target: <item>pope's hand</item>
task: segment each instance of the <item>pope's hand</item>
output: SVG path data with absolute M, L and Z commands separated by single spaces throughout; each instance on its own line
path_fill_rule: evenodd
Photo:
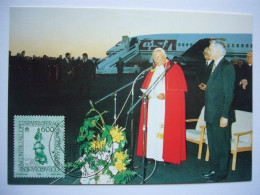
M 220 122 L 220 127 L 224 128 L 225 127 L 228 125 L 228 119 L 223 117 L 221 117 Z
M 158 99 L 163 100 L 165 99 L 165 94 L 164 93 L 160 93 L 157 97 Z

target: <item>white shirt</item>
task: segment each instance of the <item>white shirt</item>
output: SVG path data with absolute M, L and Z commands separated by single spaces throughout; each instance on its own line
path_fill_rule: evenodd
M 206 60 L 207 67 L 212 61 L 213 60 L 211 60 Z
M 215 67 L 218 67 L 216 66 L 220 63 L 219 62 L 225 57 L 223 56 L 218 59 L 214 61 Z

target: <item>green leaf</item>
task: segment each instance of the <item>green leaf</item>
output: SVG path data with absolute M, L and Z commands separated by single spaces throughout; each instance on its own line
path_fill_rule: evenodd
M 105 130 L 102 135 L 101 140 L 103 140 L 109 135 L 110 135 L 108 130 Z
M 108 125 L 104 125 L 105 129 L 109 131 L 112 129 L 112 126 Z
M 79 156 L 83 156 L 82 151 L 84 151 L 84 150 L 86 146 L 86 144 L 84 143 L 80 146 L 79 151 Z
M 94 108 L 94 106 L 91 100 L 89 100 L 91 108 Z
M 90 119 L 91 118 L 86 118 L 88 119 L 84 120 L 83 126 L 84 126 L 85 129 L 86 127 L 87 131 L 90 124 L 91 126 Z
M 106 110 L 99 115 L 102 115 L 108 113 L 108 111 Z
M 110 145 L 112 144 L 112 138 L 113 137 L 109 136 L 107 138 L 107 144 Z
M 95 127 L 96 122 L 101 118 L 97 115 L 93 117 L 91 117 L 86 119 L 84 123 L 84 126 L 87 126 L 92 128 Z M 93 122 L 94 120 L 94 124 Z
M 130 170 L 126 170 L 126 171 L 120 173 L 116 176 L 115 177 L 115 184 L 125 184 L 131 180 L 136 176 L 136 173 Z
M 83 136 L 79 136 L 77 139 L 77 141 L 78 143 L 84 141 L 85 137 L 85 135 Z
M 88 142 L 89 141 L 93 139 L 95 136 L 95 132 L 93 131 L 89 131 L 89 135 L 87 137 Z
M 123 149 L 126 143 L 126 140 L 122 140 L 119 144 L 119 147 Z

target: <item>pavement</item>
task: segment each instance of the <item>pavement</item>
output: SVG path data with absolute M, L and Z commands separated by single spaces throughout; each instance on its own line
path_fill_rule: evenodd
M 36 178 L 13 178 L 13 115 L 65 115 L 65 162 L 72 162 L 79 158 L 78 150 L 80 145 L 75 141 L 79 132 L 79 128 L 82 124 L 86 114 L 90 108 L 89 99 L 85 96 L 79 96 L 76 87 L 77 83 L 73 83 L 73 95 L 69 98 L 64 97 L 60 91 L 60 83 L 28 83 L 17 83 L 9 87 L 8 118 L 8 122 L 9 126 L 8 131 L 9 135 L 8 140 L 8 184 L 48 184 L 52 183 L 57 185 L 64 184 L 79 184 L 79 178 L 72 176 L 69 174 L 64 178 L 57 180 L 53 178 L 46 178 L 42 179 Z M 146 163 L 146 178 L 149 177 L 144 184 L 174 184 L 197 183 L 205 183 L 208 181 L 200 176 L 202 171 L 206 169 L 210 164 L 204 160 L 207 147 L 203 146 L 202 160 L 197 159 L 197 154 L 198 146 L 187 141 L 187 160 L 180 165 L 168 164 L 165 165 L 161 162 Z M 94 81 L 91 90 L 91 99 L 94 103 L 112 92 L 134 80 L 136 75 L 124 75 L 123 80 L 118 83 L 116 75 L 98 75 Z M 203 93 L 198 89 L 194 75 L 187 75 L 186 79 L 188 87 L 188 92 L 186 95 L 186 118 L 197 118 L 203 105 Z M 223 182 L 229 182 L 250 181 L 252 178 L 252 156 L 251 152 L 238 153 L 236 171 L 232 171 L 230 166 L 228 176 Z M 131 97 L 117 122 L 121 126 L 127 125 L 126 132 L 128 143 L 133 135 L 136 148 L 137 132 L 139 121 L 140 103 L 134 110 L 134 131 L 132 136 L 130 130 L 130 122 L 127 123 L 127 116 L 126 112 L 129 110 Z M 114 97 L 111 96 L 94 106 L 101 112 L 105 110 L 110 112 L 104 117 L 107 124 L 113 124 L 114 101 Z M 117 93 L 117 115 L 124 103 L 130 91 L 130 87 L 128 87 Z M 134 151 L 133 162 L 133 167 L 140 167 L 134 170 L 138 175 L 142 176 L 142 158 L 136 156 Z M 142 94 L 139 90 L 142 81 L 137 81 L 135 88 L 135 101 L 138 101 L 138 96 Z M 139 176 L 137 176 L 127 184 L 140 184 L 142 180 Z M 196 124 L 191 124 L 186 128 L 192 128 Z

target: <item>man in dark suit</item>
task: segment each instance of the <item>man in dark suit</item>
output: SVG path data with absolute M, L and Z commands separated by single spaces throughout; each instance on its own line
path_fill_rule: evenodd
M 118 75 L 117 73 L 117 79 L 119 83 L 121 83 L 123 74 L 123 68 L 125 64 L 124 63 L 123 59 L 120 57 L 118 62 L 116 63 L 117 71 Z
M 234 108 L 237 110 L 242 110 L 252 112 L 252 51 L 251 51 L 247 53 L 247 63 L 241 60 L 240 60 L 238 64 L 234 66 L 235 68 L 236 74 L 235 91 L 234 104 Z
M 228 171 L 229 160 L 230 150 L 231 129 L 231 125 L 234 120 L 234 114 L 231 107 L 233 99 L 234 93 L 235 72 L 234 68 L 230 62 L 225 59 L 226 50 L 225 49 L 225 43 L 220 40 L 211 40 L 209 48 L 214 63 L 212 68 L 212 72 L 207 83 L 206 93 L 205 98 L 205 118 L 207 129 L 207 133 L 210 155 L 210 160 L 211 170 L 207 174 L 201 175 L 207 178 L 211 181 L 219 181 L 225 179 L 227 175 Z
M 83 57 L 81 62 L 78 67 L 77 74 L 78 72 L 79 90 L 79 96 L 85 95 L 84 94 L 85 90 L 86 91 L 86 95 L 89 100 L 90 98 L 90 94 L 92 82 L 93 64 L 92 60 L 89 60 L 88 57 L 87 53 L 83 53 L 82 57 Z
M 199 72 L 198 77 L 199 83 L 198 87 L 202 90 L 204 91 L 206 90 L 207 82 L 209 78 L 210 74 L 211 76 L 212 67 L 214 62 L 211 58 L 210 52 L 208 47 L 207 46 L 204 50 L 203 54 L 205 59 L 205 65 L 202 65 L 202 66 Z
M 196 95 L 198 96 L 197 100 L 198 99 L 197 103 L 199 108 L 200 108 L 205 105 L 205 91 L 207 86 L 207 82 L 211 73 L 212 68 L 213 64 L 214 61 L 211 58 L 210 52 L 208 47 L 206 47 L 203 52 L 204 58 L 205 58 L 205 62 L 200 65 L 199 68 L 197 76 L 197 84 L 199 89 L 197 90 L 196 91 Z
M 65 93 L 64 95 L 67 96 L 71 96 L 72 94 L 71 92 L 72 88 L 71 90 L 72 78 L 72 70 L 71 57 L 70 53 L 66 53 L 64 58 L 61 63 L 61 71 L 62 77 L 61 79 L 62 83 L 62 87 Z

